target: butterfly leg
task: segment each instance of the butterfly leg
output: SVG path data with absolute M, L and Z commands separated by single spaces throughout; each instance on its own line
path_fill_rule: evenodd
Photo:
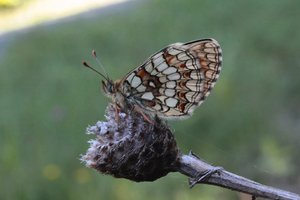
M 115 116 L 116 122 L 118 122 L 120 118 L 119 115 L 119 114 L 121 111 L 121 109 L 119 105 L 117 104 L 114 105 L 115 111 Z
M 133 110 L 136 112 L 141 114 L 146 121 L 153 125 L 154 125 L 154 121 L 149 118 L 149 116 L 147 116 L 139 106 L 135 105 L 134 104 Z

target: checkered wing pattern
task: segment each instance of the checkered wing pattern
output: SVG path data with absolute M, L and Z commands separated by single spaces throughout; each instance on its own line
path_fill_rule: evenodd
M 196 107 L 200 105 L 209 94 L 211 90 L 214 86 L 218 78 L 221 69 L 222 57 L 221 49 L 217 41 L 213 39 L 204 39 L 186 43 L 176 43 L 168 46 L 147 59 L 145 63 L 131 72 L 121 81 L 121 85 L 127 85 L 130 89 L 126 98 L 135 103 L 145 110 L 156 113 L 159 117 L 166 118 L 178 118 L 190 116 Z

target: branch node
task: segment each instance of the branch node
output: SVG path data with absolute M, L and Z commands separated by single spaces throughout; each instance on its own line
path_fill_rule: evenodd
M 210 176 L 217 173 L 219 175 L 220 175 L 222 170 L 224 170 L 224 168 L 222 167 L 212 167 L 212 168 L 207 170 L 203 173 L 204 172 L 199 172 L 198 175 L 197 174 L 195 178 L 189 178 L 189 184 L 190 188 L 192 188 L 198 183 L 202 183 L 206 180 L 210 178 Z

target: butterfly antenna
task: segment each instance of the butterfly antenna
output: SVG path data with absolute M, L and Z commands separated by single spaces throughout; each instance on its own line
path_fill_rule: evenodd
M 106 76 L 106 79 L 108 79 L 108 76 L 105 69 L 102 64 L 98 58 L 95 50 L 92 50 L 92 56 L 94 57 L 96 61 L 103 71 L 105 76 Z
M 82 64 L 86 67 L 92 70 L 101 76 L 106 80 L 108 81 L 108 78 L 105 76 L 100 72 L 89 65 L 86 61 L 82 61 Z

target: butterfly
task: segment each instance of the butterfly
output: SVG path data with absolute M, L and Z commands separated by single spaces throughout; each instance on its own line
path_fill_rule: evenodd
M 202 39 L 185 43 L 174 43 L 164 48 L 148 58 L 144 63 L 130 72 L 121 80 L 113 81 L 97 71 L 101 75 L 106 79 L 102 83 L 102 87 L 105 94 L 112 99 L 119 109 L 133 108 L 147 117 L 146 113 L 150 115 L 156 115 L 161 118 L 170 119 L 179 119 L 189 117 L 198 106 L 204 101 L 211 91 L 219 77 L 222 61 L 222 51 L 217 41 L 213 39 Z M 95 71 L 97 70 L 92 68 L 85 62 L 83 64 Z

